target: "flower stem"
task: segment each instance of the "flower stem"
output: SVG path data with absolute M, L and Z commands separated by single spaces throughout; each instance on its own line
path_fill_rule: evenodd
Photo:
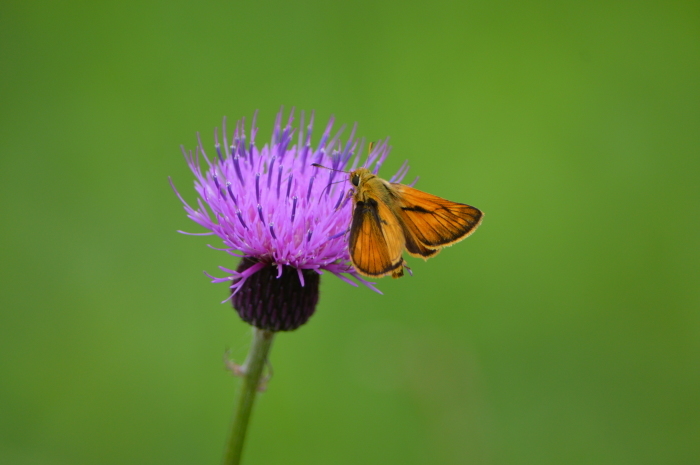
M 243 380 L 239 392 L 237 404 L 230 431 L 223 463 L 225 465 L 236 465 L 240 463 L 246 433 L 251 413 L 269 350 L 272 344 L 274 332 L 253 328 L 253 340 L 249 354 L 241 369 Z

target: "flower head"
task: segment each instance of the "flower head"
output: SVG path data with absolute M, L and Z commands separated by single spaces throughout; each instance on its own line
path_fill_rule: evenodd
M 357 285 L 348 276 L 375 290 L 372 284 L 360 277 L 349 262 L 346 233 L 350 225 L 352 208 L 345 175 L 336 171 L 320 169 L 311 165 L 315 163 L 337 170 L 355 169 L 359 164 L 362 142 L 355 139 L 355 127 L 344 144 L 340 139 L 342 130 L 332 134 L 334 118 L 329 121 L 316 148 L 311 147 L 313 112 L 305 132 L 303 111 L 298 132 L 292 127 L 293 112 L 283 127 L 281 110 L 277 116 L 271 142 L 259 149 L 254 142 L 257 131 L 254 118 L 249 140 L 245 132 L 245 119 L 237 123 L 230 142 L 227 135 L 225 118 L 221 136 L 215 131 L 215 156 L 207 156 L 200 139 L 194 154 L 183 149 L 184 156 L 195 177 L 195 190 L 200 195 L 195 209 L 178 195 L 191 219 L 222 239 L 225 251 L 231 255 L 244 258 L 237 270 L 219 267 L 230 276 L 211 279 L 215 282 L 230 282 L 234 306 L 244 320 L 258 327 L 275 331 L 294 329 L 304 323 L 313 312 L 318 298 L 318 276 L 326 271 L 353 285 Z M 364 165 L 376 173 L 390 151 L 386 140 L 375 145 Z M 285 295 L 280 302 L 300 302 L 296 309 L 287 308 L 283 317 L 280 309 L 270 308 L 271 293 Z M 408 168 L 404 165 L 395 178 L 404 176 Z

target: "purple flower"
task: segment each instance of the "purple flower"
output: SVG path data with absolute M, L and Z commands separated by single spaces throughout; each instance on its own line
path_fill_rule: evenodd
M 234 306 L 244 320 L 260 328 L 274 331 L 295 329 L 307 320 L 313 312 L 318 298 L 318 276 L 326 271 L 355 286 L 350 276 L 377 292 L 373 285 L 356 273 L 349 260 L 346 235 L 351 221 L 352 205 L 346 174 L 310 166 L 315 163 L 338 170 L 354 169 L 359 165 L 363 142 L 355 139 L 355 126 L 344 144 L 340 139 L 341 130 L 332 135 L 333 117 L 329 122 L 316 148 L 311 147 L 313 112 L 305 133 L 303 111 L 298 134 L 292 126 L 294 111 L 283 128 L 281 110 L 277 116 L 271 142 L 260 149 L 255 145 L 256 128 L 254 116 L 249 141 L 246 136 L 244 119 L 236 124 L 232 140 L 228 140 L 224 118 L 222 140 L 215 130 L 215 157 L 208 157 L 200 140 L 195 153 L 183 151 L 188 164 L 195 176 L 195 189 L 200 196 L 196 209 L 187 204 L 178 193 L 189 218 L 210 231 L 201 235 L 215 234 L 220 237 L 230 255 L 243 258 L 237 270 L 219 267 L 230 276 L 222 278 L 212 277 L 213 282 L 230 282 Z M 364 164 L 376 173 L 390 151 L 386 140 L 375 145 Z M 402 179 L 408 169 L 405 164 L 397 175 Z

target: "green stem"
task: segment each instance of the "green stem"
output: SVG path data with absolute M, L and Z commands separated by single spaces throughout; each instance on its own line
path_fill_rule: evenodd
M 239 465 L 249 420 L 269 350 L 272 344 L 274 333 L 270 331 L 253 328 L 253 340 L 250 351 L 245 362 L 241 368 L 243 379 L 239 393 L 238 400 L 229 435 L 223 465 Z

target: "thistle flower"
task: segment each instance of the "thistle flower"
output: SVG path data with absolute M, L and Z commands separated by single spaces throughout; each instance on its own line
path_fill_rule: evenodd
M 311 145 L 313 112 L 305 132 L 303 111 L 298 133 L 292 128 L 293 110 L 283 128 L 281 110 L 277 116 L 270 144 L 259 149 L 254 142 L 257 131 L 254 117 L 249 141 L 246 136 L 245 120 L 238 121 L 229 144 L 224 118 L 221 144 L 217 130 L 214 134 L 216 157 L 208 157 L 200 139 L 194 154 L 183 149 L 184 156 L 195 177 L 195 189 L 199 195 L 196 209 L 186 203 L 177 191 L 189 218 L 210 231 L 201 235 L 218 235 L 224 243 L 223 251 L 242 259 L 236 270 L 220 267 L 228 276 L 221 278 L 210 276 L 214 282 L 230 282 L 232 304 L 243 320 L 258 328 L 270 331 L 286 331 L 295 329 L 305 323 L 313 313 L 318 299 L 319 276 L 326 271 L 355 286 L 350 277 L 378 292 L 377 288 L 357 274 L 349 261 L 346 233 L 350 225 L 352 208 L 344 174 L 311 166 L 314 162 L 336 170 L 356 169 L 360 161 L 362 142 L 355 139 L 356 126 L 345 143 L 340 142 L 341 130 L 332 135 L 334 119 L 330 119 L 315 150 Z M 388 154 L 389 148 L 386 140 L 375 145 L 364 164 L 376 174 Z M 391 181 L 401 181 L 408 167 L 404 165 Z

